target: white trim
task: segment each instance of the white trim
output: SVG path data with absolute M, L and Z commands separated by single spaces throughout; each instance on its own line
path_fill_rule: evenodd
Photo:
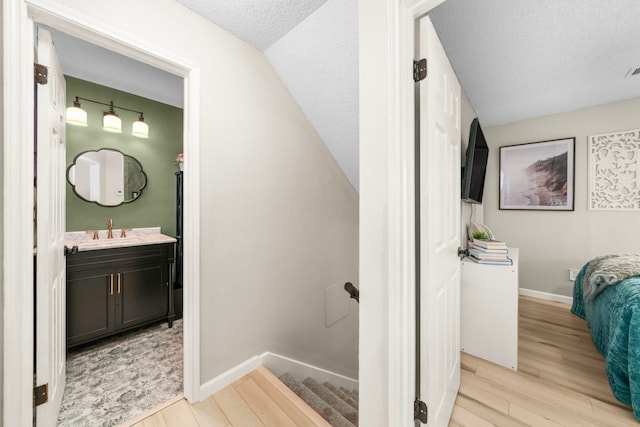
M 564 303 L 572 305 L 574 299 L 571 297 L 538 291 L 524 288 L 519 288 L 519 295 L 532 297 L 535 298 L 552 301 Z
M 358 389 L 359 385 L 358 380 L 339 374 L 281 355 L 269 352 L 265 352 L 260 357 L 260 362 L 277 377 L 289 371 L 296 379 L 301 380 L 308 377 L 312 377 L 320 382 L 328 381 L 337 386 L 341 386 L 351 390 Z
M 286 372 L 290 372 L 299 380 L 311 376 L 322 382 L 329 381 L 334 385 L 341 386 L 351 389 L 358 389 L 358 381 L 354 379 L 284 356 L 273 353 L 267 351 L 260 355 L 254 356 L 239 364 L 210 380 L 200 386 L 198 402 L 221 390 L 254 370 L 259 366 L 263 365 L 268 369 L 277 377 Z
M 32 424 L 33 340 L 33 226 L 32 222 L 33 204 L 33 125 L 33 34 L 34 22 L 29 16 L 34 16 L 36 21 L 148 64 L 185 77 L 185 107 L 184 140 L 185 152 L 193 159 L 199 159 L 200 73 L 199 66 L 150 42 L 138 39 L 50 0 L 3 0 L 4 134 L 3 242 L 4 330 L 3 365 L 4 378 L 3 391 L 3 425 L 24 426 Z M 185 260 L 184 269 L 185 285 L 184 312 L 185 326 L 184 359 L 185 396 L 191 403 L 198 400 L 200 389 L 200 310 L 199 301 L 200 285 L 199 264 L 200 250 L 199 165 L 197 161 L 192 161 L 185 172 L 185 208 L 184 227 L 190 238 L 185 243 Z
M 33 305 L 34 301 L 33 282 L 33 178 L 34 174 L 33 147 L 34 136 L 33 127 L 33 26 L 27 15 L 25 6 L 21 0 L 4 0 L 3 5 L 3 59 L 4 75 L 3 88 L 4 92 L 3 177 L 3 316 L 4 320 L 3 329 L 3 426 L 29 426 L 32 422 L 33 348 Z
M 257 368 L 261 363 L 261 356 L 254 356 L 249 359 L 241 363 L 208 381 L 200 386 L 199 395 L 197 401 L 200 401 L 224 388 Z
M 184 199 L 183 224 L 185 237 L 183 251 L 183 281 L 185 285 L 183 291 L 184 349 L 184 394 L 187 401 L 194 403 L 199 400 L 200 384 L 200 252 L 200 165 L 199 161 L 200 143 L 200 68 L 192 68 L 184 81 L 185 105 L 183 147 L 185 156 L 183 189 Z
M 390 43 L 389 62 L 389 150 L 389 188 L 388 283 L 393 284 L 388 290 L 388 425 L 410 425 L 414 424 L 413 413 L 406 408 L 412 408 L 415 397 L 415 302 L 414 191 L 414 110 L 415 106 L 414 87 L 410 66 L 415 58 L 415 20 L 446 0 L 395 0 L 389 9 L 389 36 Z
M 185 77 L 189 70 L 196 68 L 196 64 L 174 52 L 167 51 L 161 46 L 154 43 L 148 39 L 139 38 L 101 21 L 83 14 L 72 8 L 62 5 L 54 0 L 23 0 L 29 6 L 29 14 L 35 22 L 54 27 L 59 30 L 90 43 L 100 46 L 170 73 Z
M 388 289 L 388 384 L 387 397 L 389 406 L 387 425 L 410 425 L 413 421 L 413 414 L 408 411 L 415 398 L 415 234 L 414 195 L 415 188 L 414 147 L 414 89 L 407 68 L 413 61 L 413 29 L 413 20 L 409 20 L 409 10 L 399 3 L 397 8 L 390 10 L 390 54 L 391 66 L 389 70 L 390 89 L 389 104 L 389 160 L 389 191 L 388 282 L 396 285 Z

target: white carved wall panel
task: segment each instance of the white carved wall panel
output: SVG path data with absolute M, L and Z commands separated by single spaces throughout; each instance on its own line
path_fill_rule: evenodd
M 640 130 L 629 130 L 614 133 L 590 136 L 588 138 L 589 168 L 589 197 L 588 204 L 590 210 L 640 210 Z

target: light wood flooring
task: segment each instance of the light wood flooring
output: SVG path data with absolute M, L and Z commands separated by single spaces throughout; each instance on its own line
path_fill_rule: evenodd
M 213 395 L 194 405 L 188 404 L 185 399 L 180 399 L 147 417 L 140 420 L 133 420 L 125 425 L 135 427 L 258 427 L 266 426 L 281 427 L 331 427 L 327 422 L 264 367 L 260 367 Z
M 461 386 L 449 426 L 485 427 L 489 426 L 639 426 L 630 409 L 619 403 L 611 393 L 606 376 L 603 359 L 594 346 L 585 322 L 572 314 L 569 305 L 520 296 L 518 373 L 462 353 Z M 260 426 L 328 426 L 323 420 L 268 371 L 262 367 L 192 407 L 182 399 L 134 424 L 135 427 Z
M 519 297 L 519 340 L 518 373 L 462 353 L 461 386 L 449 426 L 557 426 L 639 426 L 631 410 L 617 401 L 613 396 L 607 380 L 603 358 L 594 347 L 586 322 L 571 313 L 569 305 L 526 297 Z

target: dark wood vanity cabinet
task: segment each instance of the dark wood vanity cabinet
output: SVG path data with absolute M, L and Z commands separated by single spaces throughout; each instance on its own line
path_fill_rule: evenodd
M 165 318 L 172 324 L 173 318 L 173 305 L 169 297 L 172 285 L 170 272 L 174 256 L 174 243 L 86 251 L 67 256 L 67 283 L 66 298 L 67 348 Z

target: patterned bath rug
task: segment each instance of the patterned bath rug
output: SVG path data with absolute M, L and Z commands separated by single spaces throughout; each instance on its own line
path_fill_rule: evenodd
M 58 418 L 57 426 L 109 427 L 116 426 L 174 397 L 183 392 L 183 320 L 177 320 L 170 329 L 165 322 L 106 339 L 93 344 L 69 350 L 66 362 L 66 384 L 61 408 Z

